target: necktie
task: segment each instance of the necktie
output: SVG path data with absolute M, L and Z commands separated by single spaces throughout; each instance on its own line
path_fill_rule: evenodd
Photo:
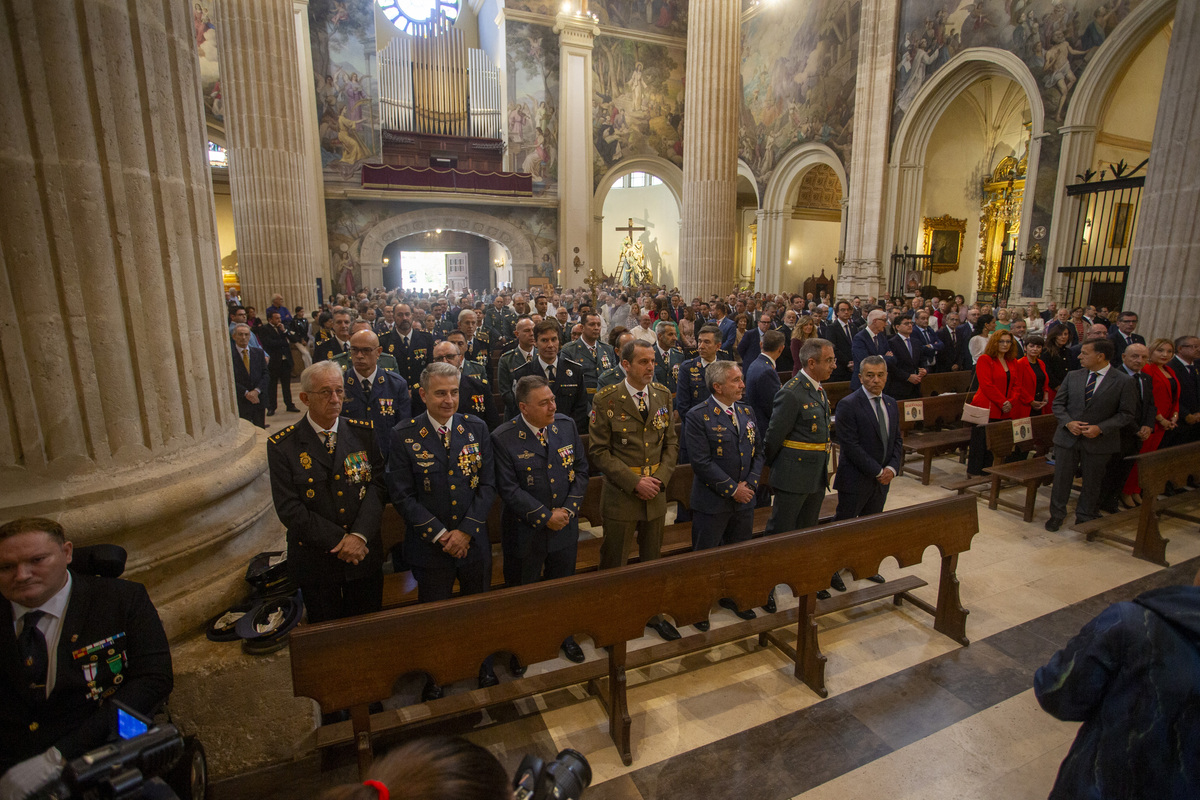
M 345 354 L 349 352 L 349 342 L 347 341 L 342 343 L 342 350 Z
M 48 662 L 48 650 L 44 634 L 38 627 L 38 622 L 47 614 L 39 610 L 26 612 L 23 618 L 23 629 L 17 640 L 19 659 L 27 677 L 30 692 L 44 696 L 44 689 L 47 676 Z
M 547 374 L 547 378 L 549 382 L 554 382 L 555 378 L 555 370 L 554 365 L 550 365 L 546 370 Z
M 873 399 L 881 440 L 886 448 L 888 441 L 888 425 L 886 416 L 881 401 L 881 397 L 876 396 L 871 399 Z
M 250 364 L 249 353 L 248 349 L 244 349 L 246 350 L 242 350 L 242 360 L 248 374 L 250 370 Z
M 438 428 L 438 433 L 442 440 L 444 446 L 448 453 L 450 447 L 450 430 L 449 426 L 443 426 Z
M 913 342 L 911 337 L 905 341 L 911 358 L 915 361 L 915 352 Z
M 1093 396 L 1098 375 L 1096 372 L 1090 372 L 1085 388 L 1085 405 L 1089 403 Z
M 548 441 L 545 435 L 545 427 L 539 428 L 536 432 L 536 436 L 543 447 L 548 447 Z
M 404 350 L 406 350 L 409 348 L 410 340 L 410 336 L 406 335 L 406 336 L 402 337 Z
M 324 438 L 327 451 L 332 454 L 335 449 L 334 431 L 322 431 L 320 435 Z
M 369 404 L 371 398 L 372 386 L 372 382 L 369 380 L 363 380 L 362 383 L 365 398 Z

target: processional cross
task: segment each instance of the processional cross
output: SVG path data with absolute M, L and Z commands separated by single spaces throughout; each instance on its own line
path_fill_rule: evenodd
M 632 218 L 628 218 L 628 225 L 625 227 L 618 227 L 614 230 L 627 233 L 631 241 L 634 239 L 632 235 L 634 232 L 645 231 L 647 227 L 634 227 Z

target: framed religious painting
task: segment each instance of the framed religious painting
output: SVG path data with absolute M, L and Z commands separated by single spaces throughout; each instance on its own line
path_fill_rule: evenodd
M 965 237 L 966 227 L 966 219 L 956 219 L 947 215 L 934 218 L 923 217 L 924 245 L 925 251 L 930 257 L 930 269 L 937 274 L 957 270 Z

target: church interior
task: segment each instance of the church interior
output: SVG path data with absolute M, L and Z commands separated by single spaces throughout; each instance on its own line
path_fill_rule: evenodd
M 587 798 L 1034 798 L 1047 796 L 1080 725 L 1051 718 L 1034 698 L 1033 673 L 1104 607 L 1158 587 L 1191 583 L 1200 565 L 1196 517 L 1163 515 L 1156 523 L 1168 557 L 1135 559 L 1121 542 L 1043 529 L 1052 488 L 1033 489 L 1033 522 L 979 495 L 977 530 L 950 576 L 968 613 L 965 638 L 934 630 L 947 563 L 934 545 L 902 565 L 894 553 L 866 569 L 920 586 L 814 618 L 827 697 L 799 676 L 804 624 L 721 638 L 740 619 L 714 605 L 710 646 L 650 660 L 653 633 L 628 641 L 629 761 L 613 739 L 607 670 L 563 687 L 553 674 L 576 667 L 560 655 L 528 664 L 526 676 L 552 688 L 472 707 L 473 679 L 456 682 L 433 712 L 421 701 L 421 676 L 403 675 L 371 723 L 388 719 L 357 751 L 349 720 L 325 727 L 316 701 L 294 693 L 290 648 L 258 656 L 204 637 L 206 623 L 244 598 L 246 565 L 258 553 L 283 550 L 286 535 L 272 501 L 266 439 L 302 417 L 281 411 L 266 431 L 239 418 L 230 363 L 227 298 L 265 309 L 276 294 L 311 312 L 357 292 L 581 294 L 602 281 L 676 288 L 683 299 L 827 290 L 830 300 L 934 293 L 990 306 L 1133 309 L 1146 341 L 1200 332 L 1200 6 L 1178 0 L 247 0 L 4 0 L 1 193 L 0 389 L 0 522 L 31 516 L 58 520 L 77 544 L 117 543 L 130 554 L 124 577 L 146 585 L 170 638 L 175 674 L 171 716 L 205 744 L 212 798 L 317 798 L 326 788 L 360 779 L 361 747 L 381 753 L 417 735 L 453 732 L 487 748 L 511 774 L 527 753 L 582 752 L 594 773 Z M 885 514 L 963 496 L 941 485 L 964 475 L 957 452 L 935 458 L 931 478 L 897 477 Z M 779 613 L 804 620 L 807 600 L 779 586 Z M 592 668 L 607 656 L 585 631 L 575 631 Z M 646 276 L 621 281 L 632 252 Z M 867 572 L 855 568 L 850 589 L 871 590 Z M 601 526 L 587 523 L 580 540 L 600 537 Z M 934 512 L 916 528 L 938 530 Z

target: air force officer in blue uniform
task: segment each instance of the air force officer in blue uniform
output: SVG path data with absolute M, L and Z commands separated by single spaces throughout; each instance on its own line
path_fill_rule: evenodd
M 382 457 L 387 460 L 391 430 L 397 422 L 411 418 L 411 394 L 407 382 L 399 373 L 379 368 L 377 364 L 382 351 L 377 335 L 368 330 L 361 330 L 350 338 L 352 368 L 344 373 L 345 398 L 341 414 L 357 420 L 368 420 L 372 423 L 374 436 Z

